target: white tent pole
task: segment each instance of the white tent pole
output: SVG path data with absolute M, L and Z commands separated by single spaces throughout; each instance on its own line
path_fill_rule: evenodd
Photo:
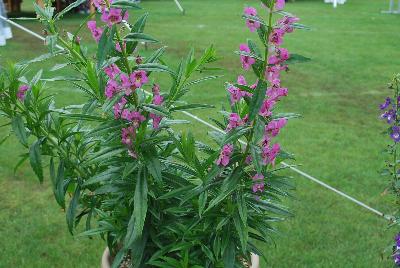
M 336 8 L 337 6 L 337 0 L 333 0 L 333 7 Z
M 174 0 L 179 9 L 182 13 L 184 13 L 184 9 L 183 8 L 179 2 L 178 0 Z

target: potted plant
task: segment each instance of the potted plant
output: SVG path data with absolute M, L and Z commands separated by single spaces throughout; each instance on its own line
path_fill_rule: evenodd
M 281 114 L 274 112 L 274 108 L 287 93 L 287 89 L 280 86 L 280 73 L 287 70 L 287 64 L 305 59 L 295 55 L 290 56 L 287 50 L 281 47 L 284 36 L 295 28 L 304 28 L 293 15 L 282 11 L 284 1 L 262 0 L 262 12 L 266 14 L 266 21 L 253 7 L 246 7 L 243 16 L 249 29 L 260 37 L 262 50 L 251 40 L 239 47 L 237 54 L 245 71 L 253 71 L 258 79 L 250 86 L 241 74 L 237 82 L 225 84 L 229 95 L 229 109 L 222 111 L 222 119 L 212 119 L 221 131 L 209 132 L 216 144 L 208 145 L 198 140 L 189 132 L 179 132 L 174 129 L 175 124 L 187 124 L 191 122 L 175 119 L 174 114 L 181 111 L 211 107 L 205 104 L 187 103 L 182 99 L 187 92 L 198 84 L 219 77 L 208 73 L 216 68 L 209 67 L 216 59 L 216 52 L 211 45 L 201 57 L 195 57 L 193 50 L 173 68 L 162 58 L 166 47 L 160 46 L 144 58 L 140 48 L 140 42 L 159 44 L 157 39 L 143 32 L 148 14 L 138 17 L 133 24 L 128 23 L 128 10 L 140 7 L 132 0 L 98 0 L 92 1 L 102 13 L 100 25 L 90 15 L 75 32 L 62 36 L 60 21 L 64 14 L 86 0 L 78 0 L 56 15 L 48 0 L 44 8 L 34 5 L 39 18 L 46 28 L 46 39 L 50 52 L 31 61 L 3 68 L 0 77 L 0 110 L 2 116 L 8 118 L 13 132 L 27 151 L 20 161 L 28 160 L 39 180 L 43 181 L 43 166 L 48 162 L 55 199 L 60 206 L 65 209 L 68 228 L 72 234 L 78 224 L 84 222 L 85 230 L 81 235 L 100 235 L 107 243 L 102 265 L 142 267 L 243 267 L 251 264 L 258 268 L 258 255 L 263 256 L 260 245 L 271 242 L 271 236 L 275 231 L 273 223 L 284 219 L 290 214 L 281 203 L 281 197 L 287 196 L 291 187 L 286 177 L 281 174 L 280 162 L 291 157 L 274 140 L 280 130 L 294 114 Z M 61 107 L 57 106 L 51 93 L 46 92 L 46 83 L 58 80 L 69 81 L 71 86 L 79 89 L 86 98 L 84 103 Z M 62 56 L 64 60 L 51 69 L 70 68 L 75 76 L 42 78 L 42 70 L 28 80 L 26 76 L 30 63 L 48 59 L 55 56 Z M 79 36 L 86 23 L 98 45 L 94 55 L 86 48 Z M 168 84 L 156 84 L 162 74 L 171 77 Z M 156 83 L 150 84 L 150 77 Z

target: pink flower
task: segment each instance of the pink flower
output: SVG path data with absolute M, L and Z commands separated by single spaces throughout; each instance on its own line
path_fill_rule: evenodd
M 153 104 L 157 105 L 161 105 L 162 104 L 164 100 L 162 96 L 160 95 L 154 95 L 153 100 Z
M 287 66 L 275 65 L 271 66 L 268 66 L 266 71 L 265 74 L 266 78 L 269 82 L 278 85 L 276 84 L 280 84 L 280 72 L 287 69 Z
M 132 122 L 134 127 L 139 127 L 140 123 L 144 121 L 145 121 L 146 118 L 139 112 L 135 111 L 130 114 L 130 119 Z
M 136 134 L 135 129 L 131 126 L 127 128 L 122 128 L 121 140 L 123 144 L 130 146 L 132 145 L 133 141 L 135 138 Z
M 116 42 L 116 46 L 115 47 L 118 52 L 122 52 L 122 50 L 119 42 Z M 126 48 L 126 40 L 125 42 L 124 40 L 123 45 L 124 51 Z
M 284 127 L 287 123 L 287 119 L 283 118 L 280 119 L 271 121 L 271 123 L 270 121 L 266 127 L 265 125 L 265 132 L 271 136 L 272 137 L 274 137 L 278 135 L 280 131 L 280 129 Z
M 260 23 L 258 21 L 250 20 L 252 19 L 247 19 L 246 22 L 247 27 L 249 28 L 251 32 L 253 32 L 257 29 L 260 28 Z M 251 7 L 247 7 L 244 9 L 244 13 L 247 15 L 255 17 L 257 16 L 257 10 L 255 8 Z
M 237 113 L 231 113 L 229 117 L 229 122 L 227 126 L 226 131 L 229 131 L 244 124 L 244 123 L 240 117 Z
M 113 106 L 114 115 L 115 119 L 119 119 L 121 116 L 122 110 L 127 102 L 127 101 L 123 96 L 120 101 Z
M 128 12 L 125 12 L 123 17 L 123 13 L 122 9 L 112 8 L 111 7 L 109 11 L 104 10 L 102 16 L 101 15 L 101 20 L 106 23 L 107 23 L 108 26 L 111 27 L 115 24 L 118 24 L 122 22 L 122 20 L 127 20 L 129 15 Z
M 132 84 L 135 88 L 140 88 L 142 85 L 147 83 L 148 81 L 147 73 L 144 71 L 140 70 L 133 72 L 130 76 L 130 80 Z
M 232 85 L 231 84 L 228 88 L 228 92 L 230 93 L 230 97 L 231 103 L 232 105 L 237 102 L 239 102 L 244 95 L 240 89 Z
M 96 27 L 96 21 L 92 20 L 87 22 L 87 26 L 96 42 L 100 42 L 99 41 L 103 33 L 103 29 L 101 28 Z
M 277 48 L 276 51 L 276 55 L 273 55 L 269 57 L 268 62 L 270 64 L 279 64 L 289 59 L 289 53 L 287 49 L 283 48 Z
M 239 75 L 237 81 L 238 84 L 241 85 L 247 86 L 247 83 L 245 78 L 243 77 L 245 76 Z M 241 90 L 242 96 L 247 96 L 251 97 L 253 94 L 249 92 L 242 90 L 242 92 Z M 255 89 L 257 87 L 258 81 L 257 79 L 257 82 L 249 87 L 252 89 Z
M 280 46 L 283 42 L 283 38 L 285 31 L 281 30 L 283 29 L 275 28 L 269 38 L 269 41 L 276 46 Z
M 275 7 L 276 10 L 280 10 L 284 9 L 285 5 L 285 0 L 276 0 Z
M 154 95 L 160 95 L 160 86 L 157 84 L 153 84 L 152 91 Z
M 119 91 L 119 87 L 118 83 L 114 80 L 110 79 L 107 83 L 105 90 L 105 94 L 108 99 L 111 99 L 114 95 L 116 93 Z
M 116 64 L 112 64 L 104 68 L 104 71 L 107 75 L 108 76 L 112 79 L 116 79 L 114 78 L 119 75 L 121 72 L 117 65 Z
M 220 153 L 219 157 L 216 162 L 217 165 L 227 166 L 229 164 L 231 155 L 232 155 L 234 149 L 232 144 L 228 144 L 224 145 Z
M 242 66 L 245 70 L 249 70 L 250 68 L 256 61 L 255 59 L 249 56 L 241 55 L 240 58 L 242 65 Z M 240 47 L 240 51 L 244 52 L 249 53 L 251 52 L 249 47 L 245 44 L 241 44 Z
M 266 99 L 268 100 L 264 100 L 264 101 L 260 109 L 260 110 L 259 114 L 264 117 L 267 117 L 272 115 L 272 109 L 274 106 L 276 102 L 274 100 Z
M 17 95 L 16 93 L 18 99 L 21 101 L 23 101 L 25 98 L 25 93 L 31 88 L 27 85 L 21 85 L 18 89 Z
M 252 179 L 253 179 L 254 183 L 252 187 L 253 193 L 262 192 L 264 191 L 265 184 L 264 183 L 264 176 L 261 174 L 257 174 L 255 175 L 254 175 Z
M 246 165 L 247 164 L 250 164 L 252 161 L 252 156 L 250 155 L 248 155 L 245 160 Z
M 275 165 L 275 160 L 280 151 L 280 145 L 278 144 L 274 144 L 271 149 L 267 143 L 262 149 L 262 156 L 264 165 L 270 164 Z
M 293 24 L 299 21 L 299 18 L 295 17 L 290 17 L 286 16 L 282 18 L 277 22 L 277 23 L 284 32 L 289 33 L 293 32 L 294 29 Z
M 97 8 L 103 11 L 105 9 L 106 5 L 105 1 L 103 0 L 92 0 L 93 5 Z
M 162 120 L 162 116 L 159 116 L 155 114 L 150 114 L 150 118 L 152 118 L 152 124 L 154 129 L 158 129 L 161 121 Z
M 287 96 L 288 94 L 288 90 L 287 88 L 273 87 L 267 90 L 266 94 L 269 98 L 269 99 L 277 101 L 282 97 Z

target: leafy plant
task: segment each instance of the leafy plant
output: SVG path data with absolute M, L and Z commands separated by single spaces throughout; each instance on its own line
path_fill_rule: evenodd
M 400 74 L 396 74 L 388 86 L 389 90 L 391 90 L 393 95 L 390 98 L 388 95 L 383 103 L 379 105 L 380 110 L 383 111 L 380 118 L 387 122 L 388 126 L 383 134 L 390 136 L 392 143 L 388 145 L 385 151 L 388 155 L 388 158 L 386 162 L 386 168 L 383 170 L 382 175 L 391 179 L 390 184 L 390 191 L 395 197 L 396 205 L 400 204 L 400 184 L 399 153 L 398 144 L 400 141 L 400 123 L 399 119 L 400 101 Z M 396 266 L 400 266 L 400 234 L 397 234 L 394 239 L 395 245 L 392 245 L 393 252 L 392 257 Z M 393 215 L 391 226 L 397 225 L 399 221 L 399 211 L 397 210 Z
M 243 16 L 249 29 L 257 32 L 263 47 L 259 49 L 256 43 L 250 40 L 237 51 L 244 69 L 253 71 L 258 78 L 254 85 L 248 86 L 243 75 L 239 77 L 237 83 L 226 83 L 230 112 L 222 110 L 222 120 L 212 119 L 221 130 L 209 132 L 217 146 L 211 146 L 199 141 L 190 132 L 176 132 L 173 126 L 190 122 L 173 118 L 176 112 L 211 107 L 204 104 L 185 103 L 182 98 L 192 87 L 219 76 L 207 73 L 213 70 L 209 65 L 216 61 L 216 53 L 212 45 L 197 59 L 192 49 L 174 68 L 164 60 L 165 47 L 160 46 L 148 57 L 140 57 L 140 42 L 159 44 L 156 38 L 143 33 L 148 14 L 138 17 L 133 24 L 128 23 L 128 10 L 140 8 L 132 0 L 105 1 L 97 0 L 93 2 L 102 13 L 101 20 L 106 24 L 99 27 L 90 15 L 74 33 L 67 33 L 67 39 L 60 32 L 60 21 L 63 15 L 83 1 L 75 2 L 56 15 L 48 2 L 44 8 L 35 5 L 38 18 L 45 26 L 50 53 L 29 61 L 2 69 L 0 77 L 0 110 L 3 117 L 8 118 L 12 131 L 27 151 L 17 166 L 28 160 L 40 181 L 44 179 L 43 167 L 48 163 L 56 202 L 65 209 L 68 228 L 72 234 L 79 223 L 84 222 L 86 230 L 81 235 L 100 235 L 105 239 L 113 257 L 113 267 L 118 267 L 122 261 L 128 259 L 133 267 L 243 267 L 250 259 L 251 252 L 263 256 L 258 243 L 270 243 L 276 230 L 273 224 L 291 215 L 280 201 L 292 187 L 289 180 L 281 174 L 279 163 L 293 157 L 280 149 L 280 145 L 272 142 L 289 119 L 297 115 L 274 113 L 274 107 L 289 91 L 281 86 L 280 73 L 289 69 L 286 64 L 309 60 L 299 55 L 290 56 L 287 50 L 280 47 L 284 36 L 297 28 L 304 28 L 293 15 L 282 11 L 284 1 L 262 0 L 266 21 L 254 8 L 246 7 Z M 68 81 L 72 87 L 79 89 L 86 98 L 86 102 L 57 108 L 53 95 L 45 92 L 47 83 L 61 80 Z M 30 63 L 45 60 L 61 54 L 65 60 L 51 69 L 71 68 L 75 76 L 43 78 L 41 70 L 29 81 L 25 78 Z M 81 42 L 79 34 L 86 23 L 98 45 L 94 56 Z M 170 76 L 169 86 L 149 85 L 149 76 L 156 82 L 161 74 Z M 56 42 L 64 48 L 58 49 Z

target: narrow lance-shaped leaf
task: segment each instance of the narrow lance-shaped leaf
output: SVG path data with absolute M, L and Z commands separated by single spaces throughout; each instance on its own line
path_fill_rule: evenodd
M 33 170 L 37 176 L 40 182 L 43 182 L 43 172 L 41 158 L 41 142 L 42 141 L 38 140 L 30 147 L 29 154 L 30 163 L 32 167 Z
M 73 234 L 74 223 L 75 219 L 76 211 L 78 205 L 80 194 L 80 186 L 81 185 L 77 184 L 73 195 L 68 208 L 66 215 L 66 217 L 68 228 L 71 234 Z
M 19 140 L 23 145 L 27 145 L 27 133 L 25 127 L 23 118 L 19 115 L 18 115 L 13 118 L 12 119 L 12 128 L 15 134 Z

